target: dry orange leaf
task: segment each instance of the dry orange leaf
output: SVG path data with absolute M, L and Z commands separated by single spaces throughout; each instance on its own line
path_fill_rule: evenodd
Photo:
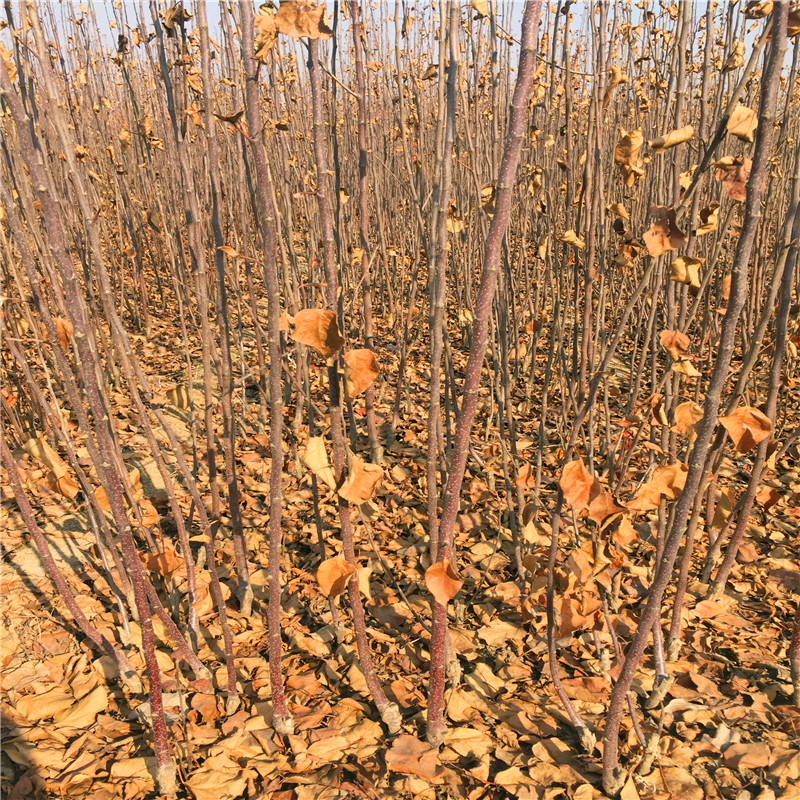
M 746 185 L 752 165 L 752 160 L 744 156 L 737 157 L 726 156 L 715 163 L 716 172 L 715 176 L 717 181 L 721 182 L 726 192 L 733 200 L 742 201 L 746 200 Z
M 323 435 L 309 438 L 302 460 L 315 475 L 332 490 L 336 490 L 336 484 L 334 471 L 329 462 Z
M 672 430 L 692 441 L 696 438 L 699 424 L 703 417 L 703 409 L 697 404 L 691 401 L 687 401 L 678 405 L 675 409 L 674 414 L 674 423 Z
M 328 309 L 305 309 L 298 312 L 294 318 L 295 329 L 292 335 L 295 341 L 310 346 L 324 357 L 329 358 L 337 352 L 345 343 L 339 331 L 335 311 Z
M 753 142 L 754 138 L 753 134 L 758 124 L 758 118 L 756 112 L 748 107 L 738 104 L 731 114 L 726 126 L 727 132 L 734 135 L 740 139 L 749 142 Z
M 676 216 L 675 209 L 664 206 L 652 206 L 650 212 L 655 218 L 650 227 L 642 237 L 650 255 L 656 257 L 665 252 L 678 249 L 685 242 L 685 235 L 677 227 L 675 222 Z
M 666 349 L 670 356 L 674 361 L 678 360 L 690 346 L 691 343 L 689 337 L 683 332 L 676 330 L 662 330 L 659 335 L 662 346 Z
M 696 236 L 705 235 L 714 231 L 718 228 L 719 220 L 719 212 L 720 204 L 716 200 L 699 211 L 700 225 L 695 232 Z
M 745 452 L 751 449 L 769 437 L 772 429 L 772 424 L 768 417 L 757 408 L 746 406 L 737 409 L 729 415 L 719 417 L 719 423 L 723 425 L 730 436 L 735 448 L 739 452 Z
M 345 390 L 347 398 L 351 400 L 366 390 L 378 375 L 380 371 L 374 352 L 367 348 L 348 350 L 344 355 L 344 362 Z
M 437 603 L 445 605 L 456 596 L 463 584 L 457 577 L 449 560 L 443 560 L 432 565 L 425 572 L 425 583 Z
M 624 179 L 626 186 L 631 187 L 637 179 L 644 174 L 639 157 L 639 152 L 644 141 L 644 137 L 641 128 L 630 132 L 623 130 L 622 135 L 615 147 L 614 154 L 614 161 L 619 167 Z
M 144 567 L 149 571 L 158 573 L 167 580 L 184 564 L 184 559 L 178 555 L 174 549 L 168 549 L 160 553 L 152 553 L 140 556 Z
M 671 366 L 671 371 L 680 374 L 682 374 L 689 378 L 701 377 L 701 373 L 697 369 L 689 358 L 681 358 L 673 363 Z
M 694 289 L 699 289 L 701 286 L 699 275 L 699 268 L 702 263 L 701 259 L 688 256 L 677 256 L 670 266 L 670 280 L 688 285 Z
M 654 152 L 659 153 L 663 152 L 667 149 L 687 141 L 693 137 L 694 133 L 694 129 L 692 125 L 688 125 L 679 129 L 673 130 L 648 142 L 649 146 Z
M 587 508 L 592 500 L 602 491 L 601 485 L 587 470 L 581 458 L 571 462 L 564 467 L 559 483 L 567 503 L 576 510 Z
M 626 510 L 624 507 L 616 503 L 612 494 L 604 488 L 590 503 L 588 507 L 588 517 L 600 526 L 608 517 Z
M 684 488 L 688 469 L 681 461 L 666 466 L 658 467 L 649 481 L 642 485 L 635 498 L 627 504 L 628 509 L 635 511 L 647 511 L 657 508 L 662 494 L 668 500 L 677 499 Z
M 359 505 L 366 502 L 371 498 L 377 483 L 382 479 L 383 469 L 378 465 L 364 462 L 359 456 L 353 455 L 349 474 L 337 494 L 354 505 Z
M 323 561 L 317 570 L 316 579 L 323 593 L 328 597 L 337 596 L 345 591 L 350 577 L 355 571 L 355 566 L 349 563 L 341 556 L 334 556 Z
M 431 781 L 435 776 L 439 759 L 438 750 L 429 746 L 412 735 L 404 734 L 397 737 L 385 757 L 387 767 L 394 772 L 416 775 Z
M 623 203 L 618 202 L 610 204 L 606 207 L 607 211 L 608 211 L 625 220 L 629 220 L 630 218 L 629 213 L 625 207 Z
M 277 32 L 294 38 L 327 39 L 331 38 L 333 31 L 327 24 L 325 3 L 317 4 L 300 0 L 282 0 L 274 20 Z
M 264 13 L 258 13 L 254 18 L 254 23 L 255 31 L 254 42 L 255 56 L 256 60 L 262 63 L 266 63 L 268 54 L 272 49 L 277 37 L 277 32 L 275 19 L 275 15 L 269 10 Z

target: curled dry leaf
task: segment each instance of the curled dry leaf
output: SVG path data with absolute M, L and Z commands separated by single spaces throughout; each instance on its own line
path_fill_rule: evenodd
M 376 464 L 366 463 L 358 455 L 353 455 L 351 462 L 351 468 L 349 473 L 338 493 L 340 497 L 355 505 L 359 505 L 366 502 L 371 498 L 377 483 L 381 480 L 383 473 L 382 468 Z
M 282 0 L 274 20 L 277 32 L 296 38 L 321 39 L 330 39 L 334 32 L 327 23 L 325 2 L 318 4 L 301 0 Z
M 692 125 L 687 125 L 683 127 L 672 131 L 647 142 L 652 150 L 657 153 L 661 153 L 668 149 L 691 139 L 694 134 L 694 129 Z
M 254 19 L 255 32 L 254 41 L 255 56 L 256 60 L 262 63 L 267 63 L 267 56 L 274 46 L 277 36 L 277 30 L 275 22 L 275 16 L 270 9 L 266 11 L 257 14 Z
M 715 176 L 717 181 L 721 182 L 726 192 L 733 200 L 742 201 L 746 200 L 746 185 L 752 165 L 752 160 L 744 156 L 737 157 L 726 156 L 715 163 Z
M 746 406 L 737 409 L 729 415 L 719 417 L 719 422 L 726 430 L 731 438 L 735 448 L 739 452 L 745 452 L 751 449 L 770 436 L 772 429 L 772 424 L 768 417 L 757 408 Z
M 672 464 L 660 467 L 655 470 L 650 480 L 641 486 L 634 499 L 627 504 L 627 508 L 634 511 L 645 511 L 652 510 L 658 507 L 662 495 L 668 500 L 674 500 L 679 497 L 685 485 L 688 469 L 686 465 L 681 462 L 676 462 Z
M 691 401 L 687 401 L 678 405 L 674 411 L 674 422 L 672 430 L 692 441 L 696 438 L 699 424 L 703 417 L 703 409 L 697 404 Z
M 344 592 L 347 587 L 350 576 L 356 571 L 355 566 L 349 563 L 341 555 L 325 559 L 320 565 L 316 574 L 317 581 L 323 593 L 328 597 L 334 597 Z
M 566 244 L 569 244 L 579 249 L 583 249 L 585 246 L 585 241 L 580 237 L 576 233 L 572 228 L 563 233 L 559 240 Z
M 425 583 L 437 603 L 445 605 L 457 595 L 464 582 L 458 579 L 449 560 L 445 559 L 430 566 L 425 572 Z
M 366 390 L 380 372 L 376 357 L 373 351 L 367 348 L 348 350 L 344 355 L 345 392 L 348 400 L 351 400 Z
M 720 204 L 715 201 L 710 204 L 699 211 L 700 225 L 695 232 L 696 236 L 705 235 L 714 231 L 718 228 L 719 220 L 719 212 Z
M 689 337 L 683 332 L 676 330 L 663 330 L 659 335 L 662 346 L 666 349 L 670 356 L 674 360 L 678 360 L 690 346 L 691 343 Z
M 481 19 L 489 17 L 489 8 L 487 0 L 471 0 L 471 6 L 476 15 L 475 19 Z
M 386 765 L 392 771 L 404 774 L 413 774 L 431 781 L 435 776 L 439 758 L 438 750 L 429 746 L 413 736 L 404 734 L 397 737 L 386 754 Z
M 296 314 L 294 318 L 295 329 L 292 336 L 295 341 L 310 346 L 326 358 L 331 358 L 344 344 L 344 340 L 340 335 L 335 311 L 328 309 L 303 309 Z
M 747 142 L 753 142 L 754 138 L 753 134 L 758 124 L 758 118 L 755 111 L 743 105 L 737 105 L 729 118 L 726 126 L 727 132 Z
M 332 490 L 336 490 L 336 483 L 334 471 L 329 462 L 324 438 L 322 435 L 309 438 L 302 460 L 315 476 Z
M 685 235 L 676 226 L 676 213 L 674 208 L 663 206 L 652 206 L 650 210 L 651 215 L 655 218 L 647 232 L 642 237 L 650 255 L 656 257 L 667 251 L 677 250 L 685 241 Z
M 698 371 L 689 358 L 681 358 L 673 363 L 671 366 L 671 371 L 680 374 L 684 375 L 689 378 L 701 377 L 701 373 Z
M 614 160 L 620 169 L 626 186 L 631 188 L 637 179 L 644 175 L 639 158 L 639 152 L 644 141 L 644 137 L 641 128 L 630 132 L 623 130 L 622 135 L 615 147 L 614 154 Z
M 623 83 L 627 83 L 628 79 L 622 72 L 619 66 L 613 65 L 611 69 L 611 74 L 608 80 L 608 84 L 603 99 L 603 108 L 605 108 L 609 105 L 616 87 Z
M 611 203 L 606 207 L 608 211 L 625 220 L 629 220 L 630 218 L 629 214 L 623 203 Z

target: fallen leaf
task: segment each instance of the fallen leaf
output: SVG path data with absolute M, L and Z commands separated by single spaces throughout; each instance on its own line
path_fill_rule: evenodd
M 597 480 L 589 473 L 581 458 L 568 463 L 564 468 L 559 483 L 567 503 L 576 510 L 587 508 L 592 500 L 599 494 L 602 488 Z
M 356 567 L 347 562 L 343 556 L 334 556 L 323 561 L 317 569 L 316 578 L 323 593 L 328 597 L 335 597 L 345 591 L 350 577 L 355 571 Z
M 404 774 L 411 774 L 419 776 L 431 781 L 435 776 L 439 759 L 438 751 L 419 740 L 415 737 L 407 734 L 402 734 L 396 738 L 391 747 L 386 753 L 386 765 L 390 770 Z

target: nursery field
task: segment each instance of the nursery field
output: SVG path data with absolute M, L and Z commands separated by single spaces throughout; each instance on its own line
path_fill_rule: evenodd
M 786 2 L 674 3 L 509 0 L 206 2 L 5 2 L 0 17 L 1 474 L 0 794 L 10 800 L 446 798 L 476 800 L 800 800 L 800 76 L 800 5 Z

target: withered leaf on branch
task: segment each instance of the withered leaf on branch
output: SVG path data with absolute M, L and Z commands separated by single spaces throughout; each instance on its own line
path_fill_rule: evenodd
M 639 152 L 644 142 L 644 138 L 641 128 L 630 132 L 622 131 L 622 135 L 615 147 L 614 154 L 614 159 L 622 174 L 626 187 L 632 187 L 637 179 L 643 176 L 644 172 L 639 157 Z
M 335 597 L 345 591 L 350 577 L 355 571 L 355 567 L 349 563 L 341 555 L 325 559 L 318 568 L 316 575 L 317 581 L 323 593 L 328 597 Z
M 302 459 L 306 465 L 316 476 L 320 480 L 332 490 L 336 490 L 336 484 L 334 471 L 329 462 L 327 452 L 325 446 L 325 441 L 323 436 L 310 437 L 304 453 Z
M 325 2 L 318 4 L 301 0 L 282 0 L 274 19 L 276 29 L 278 33 L 287 35 L 293 38 L 328 39 L 333 35 L 333 31 L 327 23 Z
M 360 505 L 366 502 L 371 498 L 376 486 L 383 476 L 383 469 L 378 465 L 364 462 L 359 456 L 353 455 L 349 474 L 339 490 L 338 494 L 347 501 L 355 505 Z
M 694 134 L 694 129 L 692 125 L 688 125 L 669 132 L 649 141 L 649 145 L 652 150 L 657 153 L 661 153 L 668 149 L 691 139 Z
M 296 341 L 311 347 L 321 354 L 324 358 L 329 358 L 337 352 L 345 343 L 339 331 L 335 311 L 328 309 L 304 309 L 295 314 L 294 321 L 295 327 L 292 338 Z
M 770 436 L 772 429 L 772 423 L 766 415 L 755 407 L 745 406 L 734 410 L 731 414 L 719 417 L 719 422 L 726 430 L 731 438 L 735 448 L 739 452 L 745 452 L 751 449 Z
M 650 227 L 642 237 L 650 255 L 656 257 L 665 252 L 678 249 L 685 242 L 685 234 L 676 226 L 676 212 L 674 208 L 656 205 L 651 207 L 650 214 L 655 217 Z
M 726 192 L 733 200 L 742 201 L 746 200 L 746 185 L 752 165 L 752 160 L 744 156 L 735 157 L 731 156 L 726 156 L 714 163 L 716 169 L 715 176 L 717 181 L 721 182 Z
M 688 285 L 694 289 L 699 289 L 701 285 L 699 274 L 699 268 L 702 263 L 701 259 L 688 256 L 677 256 L 670 266 L 670 280 Z
M 449 560 L 443 560 L 432 565 L 425 571 L 425 584 L 438 604 L 445 605 L 457 595 L 464 582 L 458 579 Z
M 727 132 L 747 142 L 753 142 L 754 138 L 753 134 L 758 124 L 758 118 L 755 111 L 743 105 L 737 105 L 729 118 L 726 126 Z
M 347 399 L 351 400 L 366 390 L 378 375 L 380 371 L 375 354 L 372 350 L 366 348 L 347 350 L 343 357 L 345 364 L 344 370 L 345 380 L 345 390 Z

